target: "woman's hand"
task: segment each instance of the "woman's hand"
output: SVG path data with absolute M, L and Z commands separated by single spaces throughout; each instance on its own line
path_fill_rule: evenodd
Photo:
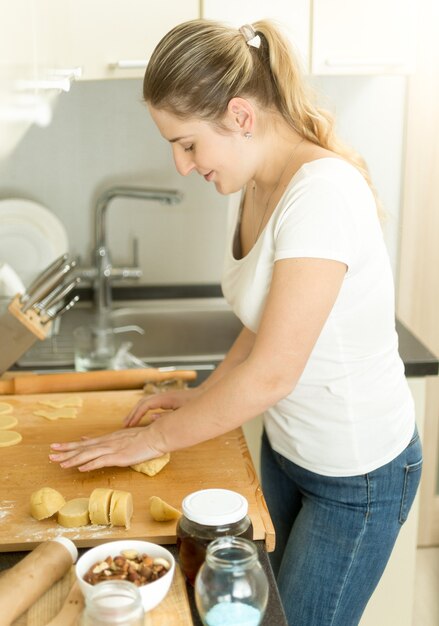
M 58 443 L 50 444 L 53 451 L 49 456 L 49 460 L 60 464 L 64 468 L 78 467 L 79 471 L 88 471 L 108 466 L 128 466 L 160 456 L 166 452 L 156 449 L 150 442 L 151 437 L 147 427 L 141 427 L 121 430 L 95 438 L 84 438 L 80 442 Z
M 160 416 L 162 411 L 176 410 L 197 396 L 202 392 L 198 387 L 177 391 L 169 391 L 152 395 L 140 400 L 125 418 L 123 422 L 124 427 L 132 427 L 137 426 L 145 414 L 149 412 L 148 417 L 152 420 L 156 419 Z M 161 409 L 155 414 L 154 409 Z

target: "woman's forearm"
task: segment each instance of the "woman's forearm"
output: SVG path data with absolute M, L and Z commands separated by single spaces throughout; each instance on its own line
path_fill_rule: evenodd
M 271 407 L 289 392 L 273 384 L 263 371 L 256 368 L 246 360 L 226 373 L 205 391 L 174 412 L 165 414 L 148 427 L 148 438 L 154 448 L 166 452 L 186 448 L 234 429 Z
M 223 360 L 209 377 L 198 387 L 201 391 L 205 391 L 220 380 L 223 376 L 245 360 L 249 355 L 253 347 L 255 341 L 256 335 L 248 329 L 244 327 L 238 336 Z

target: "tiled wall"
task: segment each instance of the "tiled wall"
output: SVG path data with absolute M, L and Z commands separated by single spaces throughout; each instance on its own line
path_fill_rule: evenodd
M 185 193 L 182 205 L 170 207 L 139 201 L 113 200 L 108 215 L 109 240 L 115 265 L 130 262 L 133 237 L 139 238 L 140 262 L 144 272 L 143 284 L 195 283 L 218 282 L 220 278 L 228 200 L 216 193 L 214 188 L 194 173 L 185 179 L 176 173 L 168 144 L 161 138 L 141 100 L 141 80 L 115 80 L 74 84 L 72 91 L 59 97 L 52 124 L 47 128 L 32 127 L 11 156 L 0 164 L 0 198 L 21 197 L 39 202 L 55 213 L 67 229 L 71 252 L 80 255 L 85 264 L 90 261 L 93 237 L 93 208 L 100 192 L 116 183 L 176 188 Z M 397 267 L 398 229 L 403 141 L 405 77 L 314 77 L 313 81 L 322 94 L 322 103 L 336 112 L 340 134 L 366 157 L 382 200 L 388 212 L 385 235 L 395 272 Z

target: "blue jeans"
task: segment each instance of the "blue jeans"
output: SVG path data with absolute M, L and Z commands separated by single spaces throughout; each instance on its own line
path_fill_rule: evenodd
M 367 474 L 348 477 L 328 477 L 305 470 L 272 450 L 264 431 L 262 440 L 261 461 L 263 490 L 276 532 L 276 549 L 270 556 L 289 626 L 356 626 L 384 570 L 401 527 L 407 517 L 420 481 L 422 465 L 422 448 L 416 429 L 414 436 L 405 450 L 391 462 Z

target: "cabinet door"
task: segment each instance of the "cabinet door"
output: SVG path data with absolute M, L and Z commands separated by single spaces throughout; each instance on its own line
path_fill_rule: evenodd
M 289 37 L 301 61 L 304 70 L 308 71 L 309 43 L 310 0 L 254 0 L 241 0 L 237 3 L 225 2 L 221 0 L 204 0 L 203 4 L 202 17 L 225 22 L 237 27 L 265 18 L 269 18 L 275 21 Z
M 33 14 L 34 5 L 33 0 L 15 0 L 11 2 L 0 0 L 0 158 L 5 158 L 15 147 L 32 123 L 36 122 L 43 126 L 50 122 L 51 111 L 49 106 L 34 87 L 34 82 L 37 76 L 36 67 L 35 25 Z
M 311 70 L 313 74 L 361 74 L 408 73 L 413 70 L 415 58 L 416 10 L 416 0 L 332 0 L 313 0 L 312 35 Z
M 68 51 L 66 56 L 67 64 L 73 67 L 82 66 L 82 79 L 118 78 L 123 77 L 138 77 L 143 75 L 147 62 L 156 44 L 170 29 L 179 23 L 199 16 L 199 0 L 110 0 L 64 0 Z

